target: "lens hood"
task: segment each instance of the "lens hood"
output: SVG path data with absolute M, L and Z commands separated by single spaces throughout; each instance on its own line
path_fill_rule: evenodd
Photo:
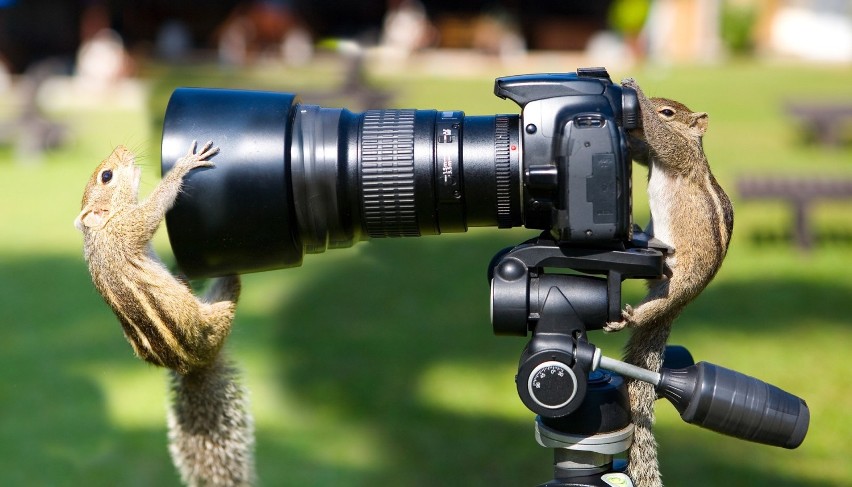
M 162 173 L 166 174 L 180 157 L 185 155 L 195 139 L 201 145 L 210 139 L 221 151 L 211 159 L 215 167 L 192 170 L 185 178 L 182 190 L 174 206 L 165 216 L 170 243 L 179 266 L 186 275 L 192 278 L 260 271 L 301 265 L 303 250 L 298 237 L 289 179 L 289 142 L 296 96 L 285 93 L 215 89 L 179 88 L 171 96 L 165 115 L 162 142 Z

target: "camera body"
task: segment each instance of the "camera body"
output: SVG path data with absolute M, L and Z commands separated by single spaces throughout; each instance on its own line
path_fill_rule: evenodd
M 513 100 L 522 108 L 522 134 L 524 169 L 524 226 L 550 231 L 557 242 L 590 244 L 595 242 L 628 241 L 632 238 L 631 160 L 624 131 L 638 127 L 639 115 L 638 99 L 634 90 L 614 85 L 604 69 L 586 68 L 575 73 L 526 75 L 500 78 L 495 81 L 495 95 Z
M 559 244 L 607 248 L 623 246 L 632 239 L 631 194 L 631 160 L 625 131 L 635 127 L 640 119 L 636 91 L 613 83 L 604 68 L 586 68 L 573 73 L 521 75 L 496 79 L 495 94 L 519 104 L 522 115 L 467 116 L 461 111 L 415 110 L 370 110 L 362 113 L 302 104 L 294 94 L 253 91 L 183 88 L 174 91 L 165 114 L 162 150 L 162 171 L 167 172 L 193 140 L 212 140 L 221 150 L 213 168 L 194 171 L 185 178 L 183 191 L 166 218 L 171 244 L 180 267 L 190 278 L 259 271 L 300 265 L 303 255 L 346 246 L 367 238 L 426 235 L 465 231 L 470 226 L 525 227 L 548 231 Z

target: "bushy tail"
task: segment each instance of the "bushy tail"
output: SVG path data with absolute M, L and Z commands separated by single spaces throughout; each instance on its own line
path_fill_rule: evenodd
M 657 397 L 653 385 L 632 379 L 627 382 L 631 409 L 631 419 L 634 425 L 634 438 L 629 453 L 628 475 L 632 478 L 636 487 L 662 487 L 657 455 L 657 444 L 652 432 L 652 428 L 655 421 L 654 406 Z M 663 355 L 671 329 L 671 320 L 664 323 L 654 322 L 633 329 L 627 344 L 624 358 L 625 362 L 654 371 L 659 371 L 662 365 Z
M 220 354 L 211 364 L 194 370 L 186 375 L 171 371 L 173 396 L 168 416 L 169 438 L 169 451 L 184 483 L 189 486 L 251 486 L 255 480 L 254 455 L 254 428 L 245 389 L 239 383 L 238 370 Z

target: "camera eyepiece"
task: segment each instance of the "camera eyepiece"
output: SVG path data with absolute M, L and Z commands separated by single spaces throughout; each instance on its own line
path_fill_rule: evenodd
M 622 102 L 623 128 L 626 130 L 634 129 L 641 126 L 641 115 L 637 91 L 633 88 L 624 86 L 626 87 L 622 87 Z

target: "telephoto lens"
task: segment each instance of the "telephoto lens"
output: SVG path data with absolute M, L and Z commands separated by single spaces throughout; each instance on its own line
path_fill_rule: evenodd
M 168 234 L 179 265 L 191 278 L 299 266 L 304 253 L 318 253 L 330 248 L 347 247 L 364 238 L 431 235 L 466 231 L 469 226 L 520 226 L 519 115 L 467 116 L 458 111 L 414 110 L 372 110 L 360 113 L 299 103 L 295 95 L 271 92 L 184 88 L 174 91 L 165 114 L 162 149 L 163 173 L 167 172 L 194 140 L 212 140 L 221 151 L 212 159 L 216 167 L 194 171 L 185 178 L 183 193 L 167 216 Z

